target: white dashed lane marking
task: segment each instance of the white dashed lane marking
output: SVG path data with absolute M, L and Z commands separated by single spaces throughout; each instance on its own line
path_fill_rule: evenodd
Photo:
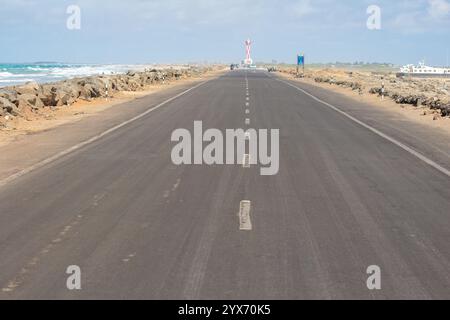
M 250 168 L 250 155 L 248 154 L 244 154 L 243 161 L 243 167 L 246 168 Z
M 240 230 L 245 231 L 251 231 L 252 229 L 252 225 L 250 216 L 251 208 L 251 201 L 245 200 L 244 200 L 240 202 L 239 217 L 240 226 Z
M 252 225 L 250 216 L 251 206 L 251 201 L 247 200 L 240 201 L 239 218 L 239 229 L 242 231 L 252 231 Z M 248 79 L 246 78 L 246 101 L 245 105 L 246 107 L 245 112 L 246 116 L 250 114 L 249 106 L 250 106 Z M 251 164 L 250 154 L 244 154 L 242 164 L 244 168 L 250 168 Z M 250 139 L 250 133 L 246 131 L 245 138 L 248 142 Z M 250 119 L 245 117 L 245 124 L 250 126 Z

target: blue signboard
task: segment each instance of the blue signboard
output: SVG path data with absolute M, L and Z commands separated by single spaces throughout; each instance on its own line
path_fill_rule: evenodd
M 298 65 L 304 65 L 305 59 L 304 60 L 304 55 L 298 55 Z

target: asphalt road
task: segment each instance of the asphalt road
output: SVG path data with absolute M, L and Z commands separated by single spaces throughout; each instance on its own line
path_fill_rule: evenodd
M 450 299 L 450 177 L 400 146 L 265 72 L 229 72 L 192 90 L 151 112 L 48 164 L 18 178 L 0 188 L 0 299 L 358 299 Z M 174 165 L 171 160 L 171 134 L 176 128 L 192 129 L 195 120 L 202 120 L 204 128 L 230 129 L 247 128 L 280 130 L 280 169 L 276 176 L 261 176 L 258 164 L 245 169 L 242 165 Z M 81 290 L 68 290 L 66 268 L 74 264 L 81 268 Z M 251 230 L 240 230 L 239 209 L 242 200 L 251 200 Z M 381 290 L 368 290 L 366 269 L 372 265 L 380 266 L 381 274 Z M 249 90 L 249 106 L 245 107 L 247 77 Z

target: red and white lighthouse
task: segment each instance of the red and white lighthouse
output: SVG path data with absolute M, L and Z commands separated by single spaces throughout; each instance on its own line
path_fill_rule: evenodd
M 251 57 L 251 49 L 252 43 L 250 39 L 249 39 L 245 41 L 246 57 L 245 61 L 244 59 L 244 64 L 247 65 L 252 65 L 253 63 L 253 61 Z

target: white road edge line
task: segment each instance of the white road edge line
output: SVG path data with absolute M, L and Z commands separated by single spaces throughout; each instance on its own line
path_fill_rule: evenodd
M 38 169 L 54 161 L 79 149 L 98 140 L 103 137 L 133 122 L 158 109 L 174 100 L 199 87 L 203 85 L 212 80 L 213 79 L 208 80 L 200 83 L 174 96 L 151 108 L 136 116 L 113 127 L 91 138 L 73 146 L 54 155 L 20 171 L 0 181 L 0 187 L 1 187 L 20 177 Z
M 240 224 L 240 230 L 245 231 L 251 231 L 252 229 L 252 225 L 250 216 L 251 206 L 251 201 L 245 200 L 244 200 L 240 202 L 239 216 Z
M 341 114 L 365 128 L 396 145 L 419 159 L 442 173 L 450 177 L 450 170 L 447 169 L 420 153 L 403 143 L 387 135 L 367 124 L 343 111 L 329 103 L 326 102 L 318 98 L 304 90 L 284 80 L 276 79 L 276 80 L 286 84 L 302 92 L 317 101 L 328 107 Z

